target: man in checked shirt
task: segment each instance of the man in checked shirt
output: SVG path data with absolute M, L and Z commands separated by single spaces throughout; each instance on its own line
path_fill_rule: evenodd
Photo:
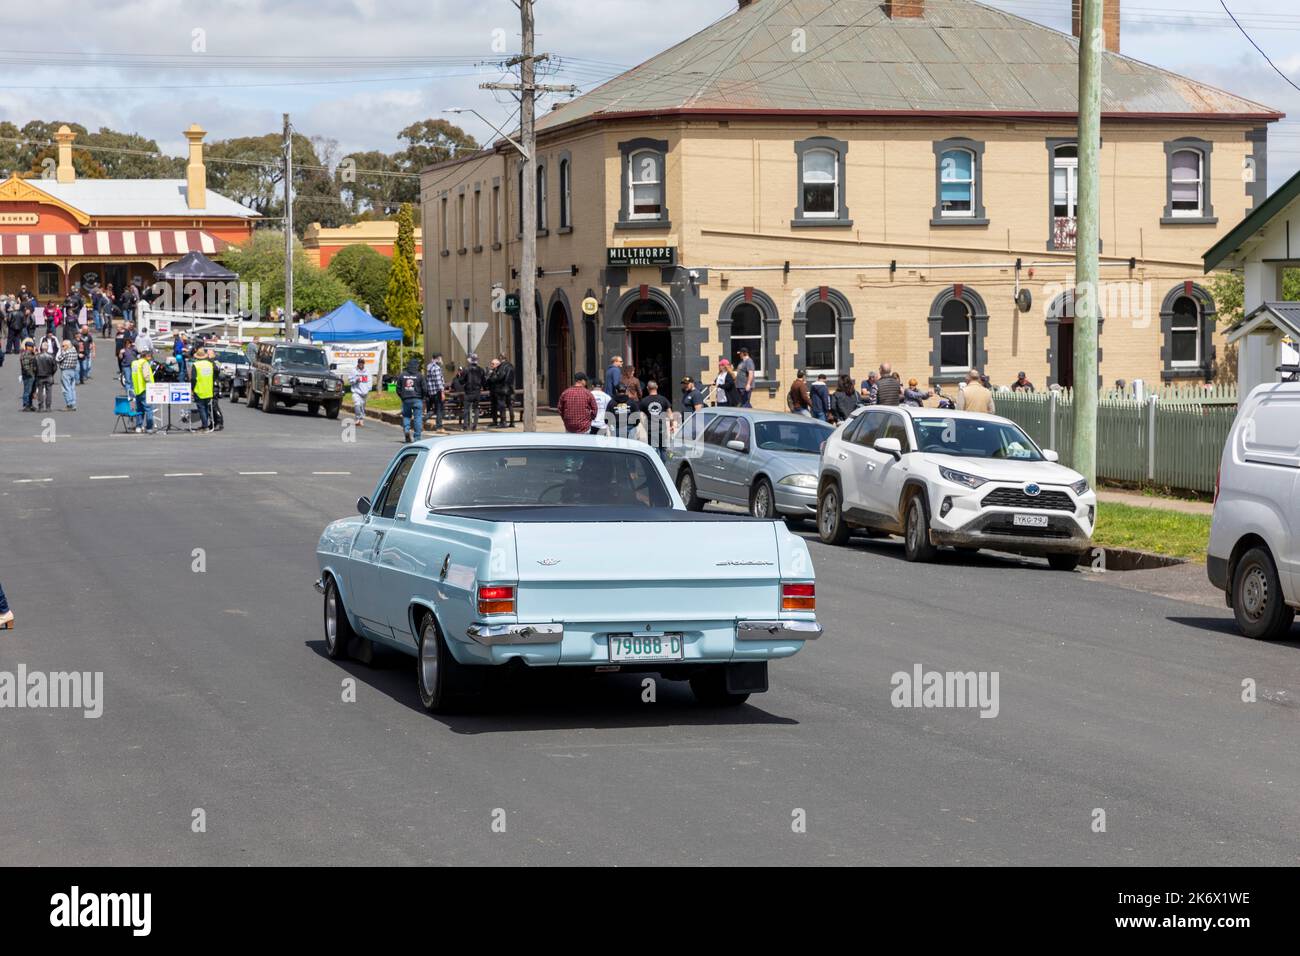
M 440 434 L 446 434 L 443 424 L 446 388 L 441 352 L 433 354 L 426 368 L 426 386 L 430 408 L 425 410 L 427 415 L 431 411 L 435 418 L 435 425 L 433 431 Z

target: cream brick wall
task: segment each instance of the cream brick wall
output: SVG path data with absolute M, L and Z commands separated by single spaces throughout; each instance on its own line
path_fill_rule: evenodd
M 1072 285 L 1073 253 L 1047 250 L 1050 172 L 1047 138 L 1072 138 L 1072 127 L 1045 123 L 901 121 L 805 122 L 744 119 L 725 123 L 690 120 L 593 125 L 554 135 L 540 144 L 539 159 L 547 165 L 549 234 L 538 240 L 538 262 L 547 271 L 578 266 L 578 276 L 548 275 L 537 282 L 544 309 L 556 289 L 563 289 L 572 308 L 577 365 L 584 366 L 585 328 L 577 304 L 590 288 L 600 299 L 606 245 L 676 245 L 681 266 L 709 271 L 699 293 L 709 301 L 701 360 L 712 366 L 719 356 L 715 313 L 729 293 L 749 285 L 768 294 L 780 310 L 779 371 L 783 391 L 793 376 L 795 343 L 791 319 L 799 293 L 826 285 L 845 295 L 855 315 L 852 376 L 857 380 L 882 360 L 925 382 L 931 376 L 929 314 L 934 297 L 955 282 L 977 291 L 989 309 L 986 371 L 996 383 L 1008 383 L 1021 368 L 1042 388 L 1048 380 L 1048 332 L 1044 316 L 1054 293 Z M 1242 171 L 1250 151 L 1246 124 L 1131 123 L 1104 123 L 1101 153 L 1103 277 L 1102 379 L 1160 381 L 1162 336 L 1159 309 L 1165 294 L 1188 279 L 1209 287 L 1200 267 L 1200 256 L 1251 208 Z M 503 254 L 441 257 L 431 237 L 429 247 L 431 317 L 445 319 L 445 300 L 472 298 L 475 318 L 492 280 L 517 288 L 509 269 L 518 265 L 516 156 L 505 154 L 425 174 L 425 221 L 432 237 L 437 221 L 436 193 L 459 184 L 501 174 L 505 194 Z M 791 228 L 798 193 L 795 143 L 817 135 L 848 143 L 844 192 L 852 227 Z M 620 142 L 643 136 L 669 141 L 665 178 L 670 229 L 631 232 L 615 230 L 621 196 Z M 984 144 L 982 178 L 987 226 L 931 226 L 935 189 L 934 141 L 963 136 Z M 1216 224 L 1161 224 L 1167 192 L 1165 143 L 1185 136 L 1211 142 L 1210 193 Z M 573 162 L 573 232 L 559 235 L 558 154 L 567 149 Z M 1019 284 L 1034 296 L 1030 312 L 1020 313 L 1013 304 L 1016 259 L 1023 261 Z M 658 270 L 642 269 L 630 273 L 627 284 L 659 283 Z M 502 325 L 492 348 L 510 347 L 508 325 Z M 1119 308 L 1132 290 L 1139 307 Z

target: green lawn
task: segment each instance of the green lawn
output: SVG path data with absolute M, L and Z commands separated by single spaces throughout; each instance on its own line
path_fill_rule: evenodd
M 1099 504 L 1097 527 L 1093 537 L 1095 545 L 1129 548 L 1204 562 L 1211 522 L 1210 515 L 1188 514 L 1163 509 L 1140 507 L 1123 504 L 1103 502 Z
M 367 408 L 383 411 L 401 411 L 401 400 L 395 392 L 379 391 L 372 391 L 367 399 Z

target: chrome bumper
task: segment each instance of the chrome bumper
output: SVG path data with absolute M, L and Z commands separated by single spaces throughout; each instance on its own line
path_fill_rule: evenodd
M 763 641 L 786 640 L 814 640 L 822 636 L 824 628 L 814 621 L 780 620 L 738 621 L 736 629 L 737 640 L 759 640 Z
M 501 624 L 497 625 L 475 624 L 468 627 L 466 633 L 469 638 L 483 645 L 519 644 L 530 645 L 560 643 L 563 639 L 564 629 L 562 623 L 548 623 L 544 624 Z

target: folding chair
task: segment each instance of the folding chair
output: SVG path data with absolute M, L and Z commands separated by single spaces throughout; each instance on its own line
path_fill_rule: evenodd
M 119 425 L 124 433 L 133 433 L 135 427 L 134 420 L 135 416 L 131 400 L 123 395 L 116 395 L 115 399 L 114 412 L 117 417 L 113 433 L 118 433 Z

